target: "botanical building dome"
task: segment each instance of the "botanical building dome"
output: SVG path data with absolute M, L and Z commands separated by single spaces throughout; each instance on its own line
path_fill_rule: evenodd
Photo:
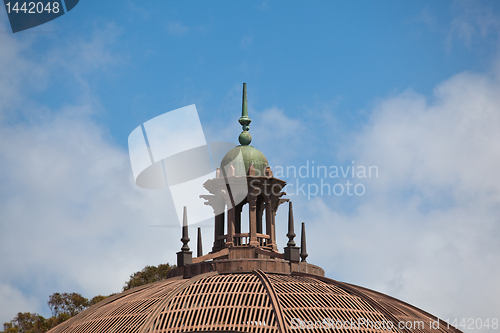
M 214 272 L 202 274 L 186 279 L 177 277 L 134 288 L 106 299 L 53 329 L 50 333 L 78 333 L 113 332 L 119 333 L 234 332 L 278 333 L 283 332 L 370 332 L 433 333 L 460 332 L 440 322 L 440 329 L 428 327 L 438 318 L 408 304 L 383 294 L 360 287 L 313 275 L 300 273 L 286 274 L 272 274 L 257 270 L 251 272 L 224 274 Z
M 378 292 L 324 277 L 324 269 L 307 262 L 305 225 L 302 221 L 300 248 L 296 246 L 292 202 L 284 198 L 286 182 L 274 177 L 264 155 L 249 144 L 251 140 L 248 124 L 250 120 L 246 111 L 246 90 L 244 89 L 241 144 L 227 153 L 221 163 L 221 170 L 228 166 L 231 171 L 228 175 L 218 170 L 216 178 L 205 181 L 204 187 L 210 194 L 201 195 L 214 210 L 214 240 L 211 252 L 203 254 L 200 228 L 198 235 L 197 257 L 193 258 L 189 246 L 187 208 L 184 209 L 181 252 L 177 252 L 177 267 L 170 271 L 168 279 L 133 288 L 107 298 L 52 329 L 49 333 L 152 333 L 203 332 L 243 332 L 266 333 L 322 332 L 363 333 L 460 333 L 460 331 L 426 312 L 404 302 Z M 283 203 L 288 203 L 288 242 L 283 252 L 278 251 L 276 240 L 275 214 Z M 230 164 L 241 154 L 246 170 L 233 170 Z M 242 197 L 233 196 L 234 192 L 242 193 L 241 188 L 248 189 Z M 243 216 L 243 206 L 248 204 L 248 217 Z M 248 222 L 247 233 L 241 226 Z M 257 170 L 265 171 L 259 175 Z

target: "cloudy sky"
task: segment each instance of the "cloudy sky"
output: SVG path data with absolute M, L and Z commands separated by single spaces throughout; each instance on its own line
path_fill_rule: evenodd
M 324 268 L 328 277 L 368 287 L 397 297 L 445 319 L 500 318 L 500 107 L 500 3 L 496 1 L 421 1 L 417 2 L 331 1 L 81 1 L 72 11 L 50 23 L 12 35 L 5 10 L 0 11 L 0 322 L 9 321 L 18 312 L 30 311 L 49 316 L 48 296 L 55 292 L 78 292 L 88 297 L 119 292 L 130 274 L 148 265 L 175 263 L 175 253 L 180 247 L 180 229 L 153 227 L 178 223 L 169 191 L 140 189 L 134 183 L 127 147 L 128 136 L 135 127 L 162 113 L 195 103 L 207 141 L 238 141 L 242 83 L 247 81 L 253 145 L 264 153 L 275 170 L 309 169 L 308 178 L 284 171 L 297 222 L 306 221 L 309 261 Z M 278 213 L 278 242 L 281 248 L 286 244 L 286 211 Z M 204 249 L 211 247 L 213 229 L 204 226 Z M 340 172 L 312 176 L 312 165 Z M 371 166 L 378 171 L 365 179 L 358 171 Z M 327 193 L 324 183 L 336 188 L 336 193 Z M 341 173 L 354 166 L 356 173 Z

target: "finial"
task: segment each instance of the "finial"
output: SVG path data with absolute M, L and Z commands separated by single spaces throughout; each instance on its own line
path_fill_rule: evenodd
M 184 252 L 186 252 L 190 250 L 188 243 L 190 240 L 188 236 L 188 232 L 187 213 L 187 207 L 185 206 L 184 205 L 183 218 L 182 236 L 181 240 L 183 244 L 182 248 L 181 246 L 181 251 Z
M 239 118 L 239 122 L 242 126 L 243 130 L 241 134 L 239 136 L 239 140 L 240 144 L 244 146 L 250 144 L 252 139 L 250 133 L 248 132 L 249 130 L 249 124 L 251 123 L 251 119 L 248 116 L 248 106 L 247 102 L 246 83 L 243 83 L 243 90 L 242 111 L 242 115 L 240 119 Z
M 180 267 L 187 265 L 192 264 L 192 253 L 189 248 L 188 243 L 190 240 L 188 236 L 187 210 L 187 206 L 184 206 L 183 217 L 182 236 L 181 240 L 183 244 L 183 245 L 180 252 L 177 252 L 177 266 Z
M 288 247 L 295 247 L 296 245 L 295 241 L 294 243 L 294 238 L 296 235 L 294 232 L 294 227 L 293 212 L 292 203 L 290 200 L 289 204 L 289 208 L 288 225 L 288 232 L 287 236 L 289 239 L 288 243 L 287 244 Z
M 306 246 L 306 237 L 305 228 L 305 224 L 306 223 L 302 222 L 301 239 L 301 251 L 300 256 L 301 258 L 301 262 L 306 262 L 306 259 L 308 255 L 307 253 Z
M 198 231 L 197 246 L 197 257 L 201 257 L 203 255 L 202 244 L 202 240 L 201 227 L 198 227 Z
M 294 229 L 293 210 L 291 201 L 289 201 L 289 205 L 288 228 L 288 232 L 287 236 L 289 239 L 287 245 L 284 249 L 284 259 L 297 264 L 300 260 L 299 249 L 296 245 L 294 241 L 295 234 Z

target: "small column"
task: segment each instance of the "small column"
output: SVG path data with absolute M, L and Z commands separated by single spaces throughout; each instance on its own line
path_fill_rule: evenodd
M 182 237 L 181 240 L 183 244 L 183 245 L 180 252 L 177 252 L 177 266 L 179 267 L 184 266 L 190 264 L 192 264 L 192 253 L 189 248 L 188 243 L 190 240 L 188 236 L 187 210 L 187 206 L 184 206 L 183 217 Z
M 214 242 L 212 250 L 212 252 L 215 252 L 221 249 L 221 240 L 218 239 L 219 236 L 223 235 L 224 229 L 224 212 L 222 212 L 222 213 L 215 216 L 214 231 Z
M 269 198 L 268 202 L 270 206 L 266 205 L 266 211 L 268 206 L 269 208 L 270 215 L 266 215 L 266 219 L 269 218 L 271 222 L 266 225 L 270 227 L 269 231 L 267 230 L 266 229 L 267 233 L 271 238 L 271 248 L 274 250 L 278 250 L 278 247 L 276 245 L 276 224 L 275 222 L 276 212 L 275 208 L 279 205 L 276 205 L 276 201 L 279 200 L 273 192 L 272 194 L 272 190 L 270 196 L 269 194 Z
M 199 257 L 203 256 L 202 244 L 202 240 L 201 227 L 198 227 L 198 231 L 197 246 L 197 257 Z
M 287 236 L 289 240 L 286 247 L 284 249 L 285 260 L 288 260 L 292 262 L 299 262 L 300 259 L 299 254 L 299 247 L 297 247 L 294 241 L 294 237 L 297 235 L 294 232 L 294 227 L 293 212 L 292 203 L 290 200 L 289 205 L 288 228 L 288 232 Z
M 252 191 L 248 193 L 249 213 L 249 228 L 250 238 L 249 245 L 252 246 L 259 246 L 259 243 L 257 239 L 257 198 Z
M 305 224 L 306 223 L 302 222 L 301 241 L 301 253 L 300 251 L 301 262 L 306 262 L 306 259 L 308 255 L 307 253 L 306 246 L 306 237 L 305 228 Z
M 275 246 L 274 241 L 272 229 L 272 217 L 273 215 L 271 202 L 271 197 L 270 195 L 266 197 L 265 214 L 266 212 L 266 233 L 269 237 L 268 243 L 267 241 L 265 245 L 273 247 Z
M 233 243 L 234 239 L 234 231 L 235 211 L 235 207 L 233 206 L 234 207 L 228 210 L 227 229 L 227 237 L 225 247 L 231 247 L 235 245 Z
M 271 216 L 270 214 L 271 220 L 271 224 L 270 222 L 271 227 L 270 232 L 272 242 L 271 246 L 273 250 L 277 250 L 276 239 L 275 217 L 276 213 L 274 207 L 278 207 L 275 204 L 277 200 L 279 200 L 273 193 L 271 196 L 271 200 L 269 200 L 270 204 Z

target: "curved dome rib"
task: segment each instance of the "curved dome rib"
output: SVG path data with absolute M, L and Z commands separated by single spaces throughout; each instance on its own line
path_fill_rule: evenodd
M 279 332 L 276 320 L 276 315 L 267 292 L 259 277 L 251 273 L 242 273 L 238 274 L 217 274 L 200 279 L 178 292 L 171 298 L 170 302 L 157 313 L 154 326 L 150 326 L 148 330 L 142 332 L 165 332 L 174 333 L 198 331 L 209 332 L 237 332 L 274 333 Z
M 258 276 L 265 288 L 267 292 L 271 302 L 278 324 L 278 331 L 281 333 L 286 333 L 287 331 L 284 318 L 282 309 L 277 295 L 270 281 L 264 272 L 260 270 L 254 270 L 252 273 Z
M 356 295 L 353 295 L 338 287 L 320 280 L 316 276 L 308 274 L 295 275 L 267 274 L 273 288 L 275 291 L 282 306 L 284 320 L 289 328 L 288 332 L 304 329 L 309 332 L 327 332 L 333 329 L 327 326 L 340 320 L 343 326 L 339 326 L 338 331 L 345 332 L 388 332 L 383 330 L 358 328 L 354 327 L 348 327 L 343 323 L 350 322 L 351 319 L 364 318 L 373 322 L 383 321 L 386 318 L 375 308 Z M 313 328 L 298 327 L 300 325 L 305 325 L 312 321 Z

